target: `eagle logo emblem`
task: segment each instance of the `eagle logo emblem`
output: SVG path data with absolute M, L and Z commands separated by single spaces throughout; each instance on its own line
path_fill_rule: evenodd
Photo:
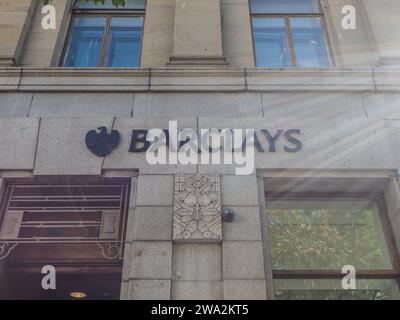
M 117 148 L 120 140 L 120 133 L 116 130 L 112 130 L 111 133 L 107 133 L 107 127 L 100 127 L 96 130 L 89 131 L 86 135 L 85 141 L 88 148 L 91 152 L 97 156 L 102 157 L 106 156 L 110 153 Z

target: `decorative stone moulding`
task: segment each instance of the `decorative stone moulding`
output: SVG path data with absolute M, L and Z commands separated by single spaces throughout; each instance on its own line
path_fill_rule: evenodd
M 0 67 L 15 67 L 16 65 L 15 59 L 13 57 L 1 56 L 0 57 Z
M 220 176 L 213 174 L 177 174 L 175 178 L 174 203 L 173 228 L 173 240 L 178 241 L 185 241 L 189 242 L 194 241 L 217 242 L 221 241 L 222 237 L 221 214 L 221 205 Z
M 171 56 L 169 61 L 167 65 L 170 66 L 181 66 L 179 65 L 186 66 L 227 66 L 228 64 L 224 57 L 222 56 Z

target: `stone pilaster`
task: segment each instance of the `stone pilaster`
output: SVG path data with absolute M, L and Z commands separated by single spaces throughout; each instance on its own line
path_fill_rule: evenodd
M 0 66 L 14 66 L 18 64 L 26 34 L 27 34 L 32 17 L 34 8 L 38 2 L 35 0 L 4 0 L 0 2 Z
M 173 50 L 172 56 L 170 58 L 170 64 L 177 65 L 220 65 L 226 64 L 225 60 L 223 56 L 221 28 L 221 11 L 220 0 L 176 0 L 175 7 Z

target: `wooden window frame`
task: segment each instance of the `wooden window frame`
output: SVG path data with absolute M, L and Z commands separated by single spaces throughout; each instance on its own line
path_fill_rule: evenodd
M 114 17 L 143 17 L 143 28 L 145 21 L 145 16 L 147 4 L 147 1 L 145 1 L 144 9 L 135 9 L 113 8 L 104 9 L 98 8 L 91 8 L 87 9 L 81 8 L 72 8 L 72 13 L 68 30 L 64 44 L 62 53 L 60 61 L 60 67 L 65 67 L 64 62 L 66 55 L 66 50 L 68 45 L 72 30 L 74 19 L 78 17 L 102 17 L 106 18 L 104 29 L 102 42 L 99 57 L 98 63 L 96 67 L 103 68 L 113 68 L 105 66 L 105 59 L 107 51 L 109 40 L 109 34 L 111 19 Z M 141 64 L 142 49 L 143 43 L 143 31 L 142 35 L 139 52 L 139 63 L 138 68 Z
M 367 200 L 374 201 L 377 206 L 379 220 L 381 224 L 389 255 L 393 266 L 391 270 L 368 269 L 357 271 L 356 275 L 357 279 L 389 279 L 396 280 L 399 289 L 400 291 L 400 257 L 391 225 L 385 201 L 383 195 L 380 193 L 356 192 L 289 192 L 265 192 L 266 203 L 271 201 L 294 200 L 329 200 L 333 201 L 338 200 Z M 311 269 L 307 270 L 282 270 L 272 269 L 272 274 L 273 280 L 282 279 L 296 279 L 300 280 L 317 279 L 323 280 L 330 279 L 343 279 L 343 275 L 340 270 Z
M 257 63 L 257 59 L 253 24 L 254 18 L 283 18 L 285 22 L 285 26 L 290 57 L 291 65 L 289 68 L 298 67 L 296 53 L 295 48 L 293 42 L 293 38 L 292 29 L 290 23 L 290 18 L 297 17 L 309 17 L 320 18 L 321 24 L 321 28 L 325 43 L 329 62 L 328 68 L 329 67 L 335 66 L 335 62 L 333 58 L 333 53 L 331 44 L 329 38 L 328 34 L 327 25 L 325 21 L 325 14 L 322 6 L 321 1 L 317 0 L 318 12 L 314 13 L 253 13 L 251 7 L 251 0 L 249 0 L 249 7 L 252 36 L 253 50 L 253 56 L 256 67 L 259 67 Z

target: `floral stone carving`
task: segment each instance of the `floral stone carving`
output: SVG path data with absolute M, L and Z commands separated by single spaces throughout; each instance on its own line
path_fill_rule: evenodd
M 175 178 L 174 205 L 173 230 L 173 240 L 190 240 L 219 241 L 222 239 L 221 214 L 221 206 L 220 179 L 219 175 L 205 174 L 177 174 Z

